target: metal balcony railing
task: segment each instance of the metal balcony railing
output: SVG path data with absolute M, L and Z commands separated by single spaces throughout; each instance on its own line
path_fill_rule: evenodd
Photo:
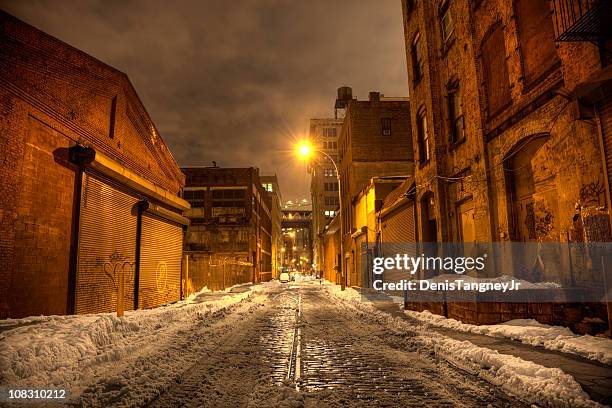
M 596 43 L 610 38 L 611 30 L 610 18 L 612 17 L 611 8 L 612 1 L 608 0 L 553 0 L 553 17 L 555 33 L 555 41 L 561 42 L 578 41 L 584 41 Z

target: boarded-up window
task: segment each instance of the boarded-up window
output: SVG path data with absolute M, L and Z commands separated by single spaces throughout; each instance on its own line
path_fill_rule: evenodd
M 517 22 L 523 65 L 525 84 L 528 85 L 539 79 L 541 75 L 545 74 L 558 60 L 554 44 L 554 33 L 548 0 L 518 0 L 516 4 Z
M 493 116 L 510 103 L 510 91 L 508 73 L 505 56 L 505 49 L 503 28 L 498 24 L 483 41 L 481 50 L 482 56 L 482 62 L 485 79 L 485 83 L 489 117 Z

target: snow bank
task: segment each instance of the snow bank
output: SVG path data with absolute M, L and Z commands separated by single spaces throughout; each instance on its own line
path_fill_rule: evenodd
M 121 319 L 112 313 L 70 316 L 50 316 L 10 320 L 6 325 L 14 328 L 0 332 L 0 384 L 4 385 L 46 388 L 52 387 L 65 388 L 66 384 L 81 385 L 90 378 L 96 366 L 106 362 L 118 361 L 134 350 L 141 351 L 153 346 L 150 341 L 161 331 L 172 332 L 187 328 L 200 318 L 222 310 L 250 296 L 252 291 L 223 297 L 210 302 L 205 299 L 206 289 L 180 302 L 155 309 L 127 311 Z
M 405 314 L 423 323 L 438 327 L 442 327 L 464 332 L 468 332 L 490 336 L 513 339 L 529 345 L 543 347 L 547 349 L 578 355 L 610 365 L 612 361 L 612 340 L 588 335 L 575 335 L 567 327 L 544 325 L 532 319 L 517 319 L 495 325 L 476 325 L 466 324 L 456 320 L 433 314 L 428 311 L 421 312 L 409 311 L 404 311 Z
M 603 406 L 591 400 L 572 376 L 557 368 L 549 368 L 509 355 L 501 354 L 494 350 L 479 347 L 468 341 L 459 341 L 444 336 L 428 337 L 434 348 L 436 354 L 454 365 L 482 378 L 527 402 L 554 407 L 596 407 Z

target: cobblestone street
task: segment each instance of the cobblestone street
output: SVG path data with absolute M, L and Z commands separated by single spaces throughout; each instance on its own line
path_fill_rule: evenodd
M 389 330 L 351 306 L 330 298 L 318 284 L 284 285 L 268 294 L 268 302 L 249 302 L 240 312 L 225 317 L 210 325 L 200 323 L 193 326 L 193 336 L 207 336 L 214 340 L 198 353 L 196 362 L 167 383 L 160 395 L 151 399 L 149 405 L 157 407 L 186 406 L 269 406 L 285 403 L 289 406 L 369 406 L 374 400 L 380 406 L 469 406 L 517 406 L 521 404 L 484 381 L 434 359 L 430 350 L 419 341 L 413 332 Z

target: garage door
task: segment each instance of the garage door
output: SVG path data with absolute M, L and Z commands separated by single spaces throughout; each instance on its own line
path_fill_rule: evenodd
M 88 173 L 83 173 L 80 214 L 75 296 L 75 313 L 80 314 L 89 313 L 110 312 L 116 310 L 119 279 L 123 276 L 125 284 L 124 310 L 133 309 L 134 278 L 135 266 L 137 214 L 136 207 L 139 199 L 120 190 L 116 185 Z
M 181 268 L 183 237 L 183 230 L 182 226 L 145 212 L 142 216 L 142 229 L 141 236 L 138 302 L 139 308 L 149 308 L 179 300 L 181 293 Z

